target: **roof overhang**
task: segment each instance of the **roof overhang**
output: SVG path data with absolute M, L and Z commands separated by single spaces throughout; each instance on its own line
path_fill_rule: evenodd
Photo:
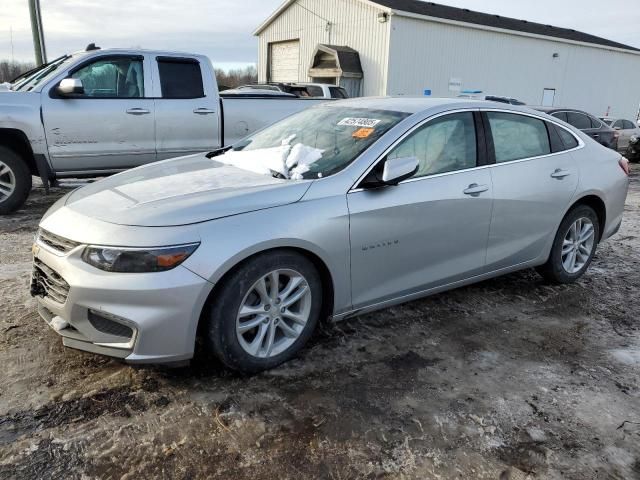
M 570 44 L 623 53 L 636 55 L 640 55 L 640 51 L 632 50 L 609 46 L 592 43 L 584 42 L 545 35 L 531 33 L 514 30 L 482 25 L 474 23 L 453 20 L 430 16 L 399 10 L 389 9 L 389 14 L 397 16 L 418 19 L 431 22 L 453 25 L 479 30 L 490 31 L 518 36 L 544 40 L 552 42 Z
M 425 15 L 401 10 L 394 9 L 381 5 L 369 0 L 357 0 L 360 2 L 392 15 L 403 17 L 419 19 L 432 22 L 460 26 L 479 30 L 490 31 L 507 34 L 550 41 L 560 43 L 589 47 L 604 50 L 636 55 L 640 55 L 640 51 L 631 50 L 622 48 L 562 38 L 558 37 L 525 32 L 520 31 L 489 26 L 473 23 L 453 20 Z M 286 0 L 263 22 L 259 25 L 253 33 L 256 37 L 267 27 L 285 10 L 299 0 Z

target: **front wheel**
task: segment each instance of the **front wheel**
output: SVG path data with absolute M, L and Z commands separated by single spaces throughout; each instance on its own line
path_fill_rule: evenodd
M 31 174 L 27 166 L 21 157 L 14 151 L 4 146 L 0 146 L 0 215 L 10 213 L 20 208 L 26 200 L 32 187 L 32 179 Z
M 320 315 L 322 300 L 322 285 L 319 274 L 311 261 L 298 253 L 286 251 L 274 251 L 256 256 L 242 264 L 227 277 L 215 294 L 207 319 L 206 342 L 210 350 L 228 367 L 247 373 L 253 373 L 272 368 L 292 358 L 306 343 L 315 329 Z
M 578 280 L 587 270 L 594 256 L 599 239 L 600 226 L 598 216 L 592 208 L 586 205 L 579 205 L 568 212 L 561 224 L 557 232 L 548 261 L 536 270 L 546 279 L 556 283 L 572 283 Z

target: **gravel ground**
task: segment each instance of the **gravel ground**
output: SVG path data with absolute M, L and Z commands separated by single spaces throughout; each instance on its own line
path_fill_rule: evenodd
M 640 479 L 640 274 L 640 175 L 633 176 L 623 227 L 617 235 L 601 246 L 589 272 L 577 285 L 548 286 L 532 271 L 525 271 L 325 327 L 298 359 L 270 372 L 251 377 L 237 376 L 210 359 L 200 358 L 188 368 L 174 369 L 129 366 L 111 359 L 63 348 L 59 337 L 38 318 L 34 301 L 29 297 L 30 247 L 39 217 L 64 192 L 58 188 L 48 196 L 36 187 L 23 211 L 0 219 L 0 478 L 165 478 L 169 479 L 206 478 L 235 479 L 277 478 L 377 479 L 404 478 L 523 479 L 527 478 Z

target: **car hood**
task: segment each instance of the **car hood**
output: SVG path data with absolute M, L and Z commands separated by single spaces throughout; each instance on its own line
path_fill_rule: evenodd
M 267 175 L 259 174 L 221 163 L 202 154 L 198 154 L 159 162 L 127 171 L 83 187 L 68 196 L 65 203 L 66 207 L 86 216 L 114 224 L 136 226 L 171 226 L 191 224 L 296 202 L 302 198 L 312 182 L 277 179 Z

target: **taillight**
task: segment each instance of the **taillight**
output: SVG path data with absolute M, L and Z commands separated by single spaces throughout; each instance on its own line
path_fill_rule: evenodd
M 631 173 L 630 172 L 629 162 L 626 158 L 622 157 L 621 156 L 618 163 L 627 176 Z

